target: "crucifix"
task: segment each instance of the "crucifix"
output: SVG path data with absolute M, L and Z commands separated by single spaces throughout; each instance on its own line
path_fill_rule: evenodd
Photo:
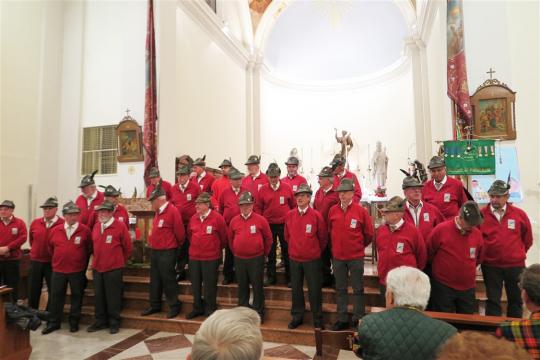
M 485 73 L 488 73 L 490 76 L 490 80 L 492 80 L 492 77 L 493 73 L 497 72 L 493 70 L 492 70 L 491 66 L 488 72 Z
M 126 110 L 126 116 L 129 117 L 129 114 L 131 110 L 128 108 L 126 108 L 125 112 Z

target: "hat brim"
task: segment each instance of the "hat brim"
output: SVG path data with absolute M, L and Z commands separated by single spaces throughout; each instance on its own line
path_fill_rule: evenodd
M 57 205 L 48 204 L 45 204 L 38 206 L 43 209 L 44 208 L 56 208 L 59 206 Z
M 425 186 L 422 184 L 418 184 L 420 185 L 412 185 L 402 186 L 403 191 L 404 190 L 410 188 L 422 188 Z
M 254 204 L 254 201 L 240 201 L 239 200 L 238 205 L 243 205 Z
M 488 191 L 488 195 L 498 196 L 502 196 L 509 195 L 509 190 L 508 190 L 504 192 L 490 191 Z
M 0 208 L 4 207 L 13 209 L 16 207 L 9 205 L 7 205 L 3 204 L 5 205 L 0 205 Z
M 336 192 L 345 192 L 349 191 L 354 192 L 354 188 L 350 189 L 352 188 L 342 188 L 338 187 L 336 190 Z
M 311 195 L 314 193 L 311 191 L 299 191 L 295 193 L 294 196 L 299 196 L 297 195 L 306 194 Z
M 436 166 L 428 165 L 427 169 L 428 168 L 430 170 L 439 168 L 446 167 L 446 164 L 441 164 L 443 165 L 434 165 Z
M 384 208 L 384 207 L 379 210 L 382 212 L 405 212 L 405 208 L 400 209 Z
M 80 214 L 81 212 L 81 210 L 79 209 L 77 210 L 73 209 L 69 209 L 71 210 L 63 211 L 62 212 L 64 215 L 69 214 Z

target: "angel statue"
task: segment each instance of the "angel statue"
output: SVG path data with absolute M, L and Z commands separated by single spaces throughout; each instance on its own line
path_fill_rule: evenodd
M 337 142 L 337 143 L 341 145 L 341 150 L 340 154 L 343 158 L 347 159 L 351 149 L 352 149 L 353 145 L 353 140 L 352 142 L 351 134 L 345 130 L 342 130 L 341 135 L 342 136 L 338 136 L 338 130 L 334 127 L 335 133 L 335 138 Z

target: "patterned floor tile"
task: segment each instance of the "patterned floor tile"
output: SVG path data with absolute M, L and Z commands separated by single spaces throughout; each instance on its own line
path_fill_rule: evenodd
M 180 349 L 187 348 L 191 348 L 192 344 L 183 334 L 171 336 L 158 338 L 144 341 L 149 350 L 151 354 Z
M 283 345 L 272 348 L 264 350 L 264 355 L 266 356 L 279 358 L 290 359 L 311 359 L 311 357 L 301 351 L 290 345 Z

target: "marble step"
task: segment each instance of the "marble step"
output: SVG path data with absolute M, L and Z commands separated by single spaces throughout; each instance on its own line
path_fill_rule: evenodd
M 202 317 L 191 320 L 186 320 L 185 316 L 190 310 L 183 309 L 177 318 L 169 319 L 166 318 L 166 313 L 158 313 L 143 317 L 138 310 L 124 309 L 121 314 L 122 320 L 121 326 L 125 328 L 147 329 L 188 334 L 194 334 L 199 328 L 205 318 Z M 315 345 L 314 332 L 313 327 L 306 323 L 293 330 L 286 328 L 290 318 L 280 319 L 275 319 L 267 318 L 261 326 L 261 330 L 265 342 L 271 342 L 313 346 Z M 88 325 L 94 321 L 94 310 L 92 306 L 83 306 L 81 322 Z M 69 306 L 66 306 L 64 313 L 69 314 Z M 82 327 L 81 331 L 86 331 Z

